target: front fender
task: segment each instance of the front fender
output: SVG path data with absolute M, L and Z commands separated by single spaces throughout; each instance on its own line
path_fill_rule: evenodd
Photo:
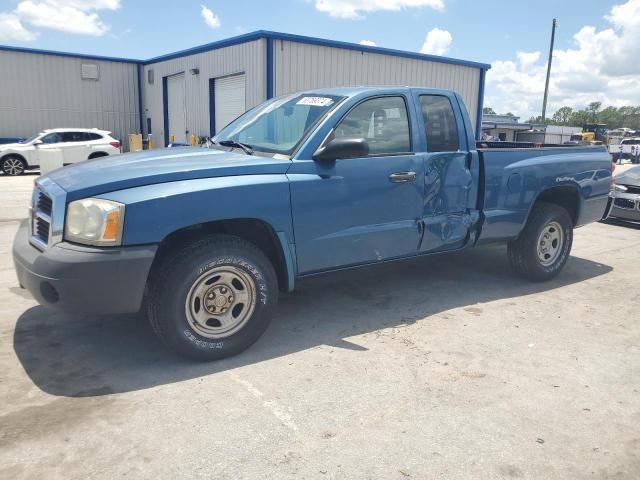
M 250 175 L 186 180 L 138 187 L 102 194 L 97 197 L 120 202 L 126 205 L 122 245 L 158 244 L 172 232 L 191 226 L 216 221 L 247 218 L 262 220 L 271 226 L 275 232 L 284 233 L 289 243 L 293 243 L 293 233 L 291 221 L 289 185 L 285 175 Z

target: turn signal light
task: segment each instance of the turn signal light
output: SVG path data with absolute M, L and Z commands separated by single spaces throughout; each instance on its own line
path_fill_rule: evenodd
M 113 211 L 108 214 L 106 219 L 104 232 L 103 235 L 103 240 L 108 241 L 114 241 L 117 239 L 119 231 L 119 211 Z

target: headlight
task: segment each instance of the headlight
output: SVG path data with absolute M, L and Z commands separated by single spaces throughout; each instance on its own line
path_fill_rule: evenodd
M 102 246 L 116 246 L 121 244 L 125 208 L 123 204 L 107 200 L 94 198 L 88 198 L 68 203 L 65 226 L 65 239 L 74 242 L 91 245 Z
M 621 192 L 625 192 L 629 189 L 627 187 L 623 185 L 619 185 L 614 183 L 613 186 L 613 190 L 616 191 Z

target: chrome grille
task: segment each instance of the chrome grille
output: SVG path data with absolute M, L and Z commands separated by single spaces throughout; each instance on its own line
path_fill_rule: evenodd
M 34 244 L 42 249 L 46 248 L 50 242 L 51 225 L 51 221 L 53 209 L 53 200 L 36 185 L 33 197 L 33 203 L 31 213 L 31 239 Z
M 48 243 L 48 241 L 50 230 L 50 223 L 45 220 L 41 218 L 36 218 L 35 223 L 34 235 L 44 242 L 44 243 Z
M 51 218 L 52 212 L 53 203 L 50 197 L 39 190 L 38 195 L 36 202 L 36 209 L 42 212 Z
M 63 240 L 64 223 L 66 199 L 66 192 L 55 183 L 45 176 L 36 181 L 33 193 L 30 212 L 30 243 L 38 249 L 43 250 L 49 248 Z

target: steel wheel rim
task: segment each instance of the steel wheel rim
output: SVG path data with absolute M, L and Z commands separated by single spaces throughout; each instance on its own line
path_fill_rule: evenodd
M 236 333 L 243 328 L 255 310 L 256 298 L 256 287 L 253 278 L 240 268 L 229 265 L 212 268 L 198 277 L 191 287 L 186 298 L 185 310 L 190 326 L 200 335 L 207 338 L 216 339 L 226 338 Z
M 17 175 L 21 174 L 24 170 L 24 166 L 21 160 L 14 158 L 9 158 L 4 161 L 3 166 L 3 170 L 6 174 L 11 175 Z
M 553 264 L 561 254 L 564 243 L 564 232 L 561 225 L 557 222 L 553 221 L 544 226 L 539 236 L 537 244 L 537 252 L 540 263 L 544 266 L 549 266 Z

